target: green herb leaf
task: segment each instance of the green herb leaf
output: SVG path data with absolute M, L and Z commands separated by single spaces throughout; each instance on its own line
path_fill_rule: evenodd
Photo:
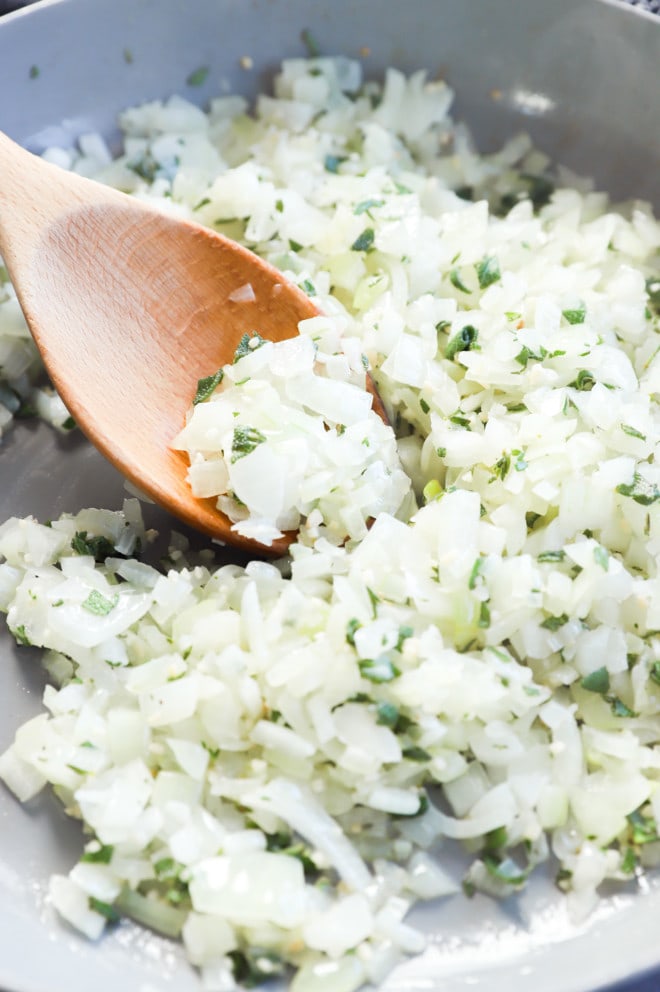
M 93 589 L 82 603 L 82 607 L 92 614 L 98 616 L 106 616 L 115 608 L 119 600 L 118 594 L 116 594 L 110 600 L 97 590 Z
M 103 916 L 109 923 L 115 923 L 119 921 L 120 915 L 116 908 L 112 905 L 93 896 L 89 896 L 89 908 Z
M 346 640 L 351 646 L 355 646 L 355 634 L 362 625 L 360 621 L 356 618 L 352 618 L 347 622 L 346 629 Z
M 213 393 L 217 387 L 222 381 L 224 377 L 224 369 L 220 369 L 212 375 L 198 380 L 196 392 L 195 396 L 193 400 L 193 405 L 196 405 L 208 399 Z
M 122 557 L 116 549 L 111 541 L 103 536 L 94 536 L 88 537 L 88 531 L 76 532 L 71 542 L 71 546 L 72 550 L 81 555 L 91 555 L 97 563 L 102 563 L 109 557 Z
M 580 684 L 582 688 L 590 692 L 596 693 L 604 696 L 609 690 L 610 686 L 610 678 L 609 673 L 606 667 L 602 666 L 580 680 Z
M 660 661 L 655 661 L 651 667 L 649 672 L 649 676 L 656 684 L 660 685 Z
M 186 84 L 189 86 L 198 87 L 204 84 L 209 74 L 210 70 L 208 66 L 201 66 L 190 73 L 186 80 Z
M 414 636 L 414 631 L 412 627 L 408 625 L 399 625 L 398 637 L 396 647 L 396 651 L 401 651 L 405 641 Z
M 327 171 L 335 174 L 338 173 L 340 165 L 347 160 L 347 156 L 343 156 L 334 154 L 326 154 L 324 161 L 324 167 Z
M 575 388 L 579 391 L 590 391 L 596 383 L 596 380 L 592 372 L 582 368 L 577 374 L 576 378 L 568 385 Z
M 631 718 L 636 716 L 635 712 L 628 707 L 619 697 L 614 697 L 609 700 L 612 712 L 615 716 L 623 718 Z
M 616 492 L 624 496 L 629 497 L 642 506 L 647 506 L 651 505 L 660 499 L 660 491 L 655 484 L 652 484 L 637 472 L 635 471 L 632 484 L 621 484 L 616 487 Z
M 450 271 L 449 279 L 451 283 L 455 288 L 464 293 L 470 294 L 471 290 L 467 287 L 466 287 L 461 278 L 460 272 L 458 268 L 455 268 Z
M 584 305 L 581 305 L 580 307 L 562 310 L 562 314 L 563 316 L 569 324 L 574 325 L 580 324 L 584 322 L 586 314 L 586 309 Z
M 375 233 L 373 228 L 366 228 L 356 239 L 351 246 L 351 250 L 361 252 L 366 252 L 370 250 L 374 243 Z
M 245 333 L 241 338 L 234 354 L 233 364 L 236 364 L 241 358 L 245 357 L 253 351 L 267 343 L 266 339 L 262 338 L 258 333 L 250 334 Z
M 372 682 L 377 684 L 384 683 L 391 681 L 400 675 L 400 671 L 393 663 L 389 655 L 383 654 L 374 659 L 362 659 L 358 661 L 358 666 L 362 676 Z
M 413 745 L 402 749 L 402 756 L 409 760 L 420 762 L 430 761 L 432 759 L 432 755 L 424 749 L 415 745 Z
M 313 58 L 320 56 L 321 52 L 318 42 L 313 34 L 309 29 L 306 28 L 301 31 L 301 39 L 307 50 L 308 57 Z
M 490 610 L 488 601 L 482 601 L 480 605 L 479 617 L 476 625 L 480 628 L 485 629 L 489 627 L 491 622 Z
M 494 476 L 502 481 L 506 476 L 510 469 L 510 456 L 505 453 L 498 460 L 493 467 Z
M 634 437 L 643 441 L 646 441 L 646 435 L 642 433 L 630 425 L 622 424 L 621 429 L 624 433 L 630 436 Z
M 382 206 L 385 202 L 381 199 L 370 198 L 360 202 L 356 206 L 353 211 L 354 215 L 360 215 L 364 213 L 368 213 L 371 209 Z
M 87 863 L 108 864 L 111 862 L 114 851 L 114 845 L 101 845 L 98 849 L 85 851 L 80 859 L 83 862 Z
M 644 815 L 641 810 L 637 810 L 627 816 L 627 819 L 632 829 L 632 842 L 636 845 L 643 845 L 655 842 L 659 840 L 657 825 L 653 817 Z
M 599 545 L 593 549 L 593 556 L 596 563 L 602 567 L 604 571 L 607 571 L 609 567 L 609 553 L 606 548 Z
M 377 712 L 376 720 L 377 724 L 386 726 L 391 729 L 395 728 L 399 720 L 399 709 L 394 703 L 383 701 L 377 704 L 376 714 Z
M 564 550 L 549 550 L 540 553 L 537 557 L 538 562 L 560 562 L 565 559 L 566 555 Z
M 486 256 L 480 262 L 475 265 L 475 268 L 480 288 L 485 289 L 501 279 L 501 274 L 498 259 L 494 256 Z
M 232 454 L 231 461 L 233 463 L 252 452 L 260 444 L 266 442 L 266 437 L 257 429 L 253 427 L 245 425 L 239 425 L 234 429 L 232 443 Z
M 498 880 L 514 887 L 521 887 L 526 883 L 529 872 L 518 865 L 511 858 L 499 859 L 496 855 L 485 853 L 483 857 L 483 862 L 489 874 Z
M 476 559 L 472 567 L 468 581 L 468 588 L 473 591 L 476 587 L 478 579 L 481 573 L 482 568 L 485 562 L 485 558 L 482 556 Z
M 556 631 L 568 622 L 569 618 L 567 614 L 564 613 L 558 616 L 552 616 L 545 619 L 540 626 L 545 629 Z
M 454 359 L 456 355 L 463 351 L 471 350 L 477 344 L 478 336 L 478 330 L 472 325 L 465 325 L 454 337 L 449 340 L 445 350 L 445 357 L 450 360 Z

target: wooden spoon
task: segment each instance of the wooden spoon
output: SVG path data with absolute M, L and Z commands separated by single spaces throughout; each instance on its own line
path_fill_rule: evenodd
M 291 533 L 267 548 L 231 531 L 231 521 L 215 508 L 215 500 L 194 498 L 186 479 L 187 456 L 168 447 L 182 426 L 199 380 L 231 361 L 242 335 L 255 331 L 274 342 L 296 335 L 298 321 L 320 313 L 311 301 L 275 269 L 238 244 L 203 227 L 167 216 L 134 198 L 56 167 L 25 151 L 0 132 L 0 249 L 32 334 L 53 383 L 77 423 L 92 442 L 136 486 L 181 520 L 219 540 L 259 552 L 283 553 L 293 537 Z M 249 282 L 255 302 L 234 302 L 231 294 Z M 375 409 L 385 418 L 385 412 L 369 379 Z

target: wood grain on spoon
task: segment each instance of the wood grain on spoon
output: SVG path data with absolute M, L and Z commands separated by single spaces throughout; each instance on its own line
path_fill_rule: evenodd
M 82 430 L 123 475 L 178 518 L 210 536 L 244 548 L 283 553 L 294 535 L 288 535 L 268 549 L 231 531 L 231 521 L 215 507 L 215 500 L 195 498 L 186 481 L 187 458 L 168 446 L 182 426 L 198 381 L 230 361 L 243 334 L 256 332 L 274 342 L 296 335 L 298 321 L 319 314 L 312 302 L 277 271 L 247 249 L 201 226 L 172 218 L 125 194 L 65 171 L 26 152 L 0 133 L 0 249 L 31 331 L 55 387 Z M 248 282 L 253 287 L 254 302 L 234 302 L 230 295 Z M 376 411 L 385 414 L 369 380 Z

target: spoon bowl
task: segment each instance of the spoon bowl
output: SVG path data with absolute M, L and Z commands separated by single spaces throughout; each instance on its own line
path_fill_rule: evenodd
M 256 331 L 266 340 L 279 341 L 296 335 L 298 322 L 320 313 L 313 303 L 277 270 L 240 245 L 204 227 L 166 215 L 136 199 L 41 160 L 0 134 L 0 249 L 29 327 L 52 381 L 77 424 L 100 451 L 140 490 L 181 520 L 213 538 L 242 548 L 277 554 L 285 552 L 294 535 L 288 534 L 267 548 L 232 531 L 230 520 L 216 508 L 214 500 L 195 498 L 186 480 L 187 458 L 169 445 L 181 428 L 199 380 L 231 361 L 242 335 Z M 369 379 L 375 410 L 385 418 L 384 410 Z M 249 284 L 252 299 L 242 301 L 236 291 Z

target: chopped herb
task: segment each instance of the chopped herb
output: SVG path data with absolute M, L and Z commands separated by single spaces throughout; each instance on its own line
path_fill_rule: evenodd
M 422 762 L 431 760 L 432 756 L 427 750 L 415 745 L 413 745 L 402 749 L 402 756 L 410 761 Z
M 505 453 L 498 460 L 493 467 L 494 477 L 503 480 L 510 470 L 510 456 Z
M 458 290 L 467 294 L 471 294 L 471 291 L 462 281 L 460 273 L 458 268 L 455 268 L 450 271 L 449 279 L 452 285 Z
M 291 251 L 295 253 L 300 252 L 303 248 L 302 244 L 293 239 L 289 239 L 289 246 Z
M 227 956 L 231 961 L 234 978 L 238 985 L 247 988 L 252 988 L 262 984 L 270 979 L 284 974 L 286 967 L 285 962 L 275 953 L 269 949 L 263 949 L 256 947 L 252 947 L 245 951 L 237 950 L 230 951 Z
M 549 550 L 540 553 L 537 557 L 537 561 L 546 563 L 551 562 L 560 562 L 564 560 L 566 556 L 565 550 Z
M 642 433 L 630 425 L 622 424 L 621 429 L 624 433 L 630 436 L 634 437 L 643 441 L 646 441 L 646 435 Z
M 555 187 L 551 180 L 544 176 L 540 175 L 522 174 L 521 179 L 525 181 L 529 187 L 528 196 L 532 203 L 535 210 L 538 211 L 549 202 L 554 191 Z
M 313 283 L 308 279 L 302 281 L 301 287 L 305 292 L 309 296 L 316 296 L 316 289 Z
M 545 629 L 552 631 L 556 631 L 566 624 L 570 618 L 564 613 L 558 616 L 552 616 L 545 619 L 540 626 Z
M 648 295 L 649 309 L 655 316 L 660 316 L 660 278 L 656 276 L 646 280 L 646 291 Z
M 385 202 L 381 199 L 375 199 L 371 198 L 360 202 L 356 206 L 353 211 L 354 215 L 360 215 L 364 213 L 368 213 L 371 209 L 382 206 Z
M 494 256 L 487 256 L 474 266 L 475 268 L 480 288 L 485 289 L 501 279 L 501 274 L 498 259 Z
M 476 587 L 478 578 L 481 574 L 482 568 L 485 562 L 485 558 L 481 556 L 476 559 L 472 567 L 468 581 L 468 588 L 473 591 Z
M 582 688 L 590 692 L 597 693 L 604 696 L 609 690 L 610 686 L 610 680 L 609 673 L 606 667 L 602 666 L 580 680 L 580 684 Z
M 398 637 L 396 647 L 396 651 L 401 651 L 405 641 L 414 636 L 414 631 L 412 627 L 408 625 L 399 625 Z
M 636 845 L 644 845 L 649 843 L 653 843 L 659 840 L 657 825 L 655 819 L 652 817 L 642 814 L 641 810 L 637 810 L 627 816 L 627 819 L 632 829 L 632 842 Z
M 609 553 L 606 548 L 599 545 L 593 549 L 593 556 L 596 563 L 602 567 L 604 571 L 607 571 L 609 566 Z
M 367 586 L 367 591 L 371 605 L 372 609 L 372 615 L 375 620 L 377 616 L 377 607 L 380 602 L 380 598 L 378 596 L 371 588 Z
M 343 156 L 334 154 L 326 154 L 324 161 L 324 168 L 329 172 L 334 173 L 338 173 L 340 165 L 347 160 L 347 156 Z
M 501 860 L 493 854 L 486 853 L 483 858 L 483 862 L 489 874 L 499 881 L 515 887 L 521 887 L 526 883 L 528 875 L 528 871 L 522 869 L 510 858 L 506 858 Z
M 266 437 L 257 429 L 253 427 L 245 425 L 240 425 L 234 428 L 232 443 L 232 454 L 231 461 L 234 463 L 243 457 L 254 451 L 257 446 L 266 441 Z
M 437 456 L 441 459 L 446 457 L 447 453 L 447 449 L 444 447 L 438 447 L 437 449 L 436 447 L 436 452 Z
M 319 44 L 315 37 L 309 29 L 305 28 L 301 32 L 300 36 L 310 58 L 314 58 L 320 56 L 321 52 Z
M 469 430 L 470 428 L 470 419 L 458 413 L 453 415 L 448 418 L 450 422 L 458 426 L 465 428 Z
M 503 314 L 509 322 L 517 321 L 522 317 L 520 312 L 507 311 Z
M 656 684 L 660 685 L 660 661 L 655 661 L 652 666 L 649 672 L 649 676 Z
M 210 197 L 203 197 L 193 208 L 194 211 L 197 211 L 210 204 L 211 202 Z
M 374 243 L 375 235 L 373 228 L 366 228 L 356 239 L 351 246 L 351 250 L 362 252 L 362 251 L 367 252 L 371 249 Z
M 586 314 L 586 308 L 582 304 L 579 308 L 561 310 L 563 316 L 569 324 L 574 325 L 580 324 L 584 322 Z
M 590 391 L 596 383 L 596 380 L 593 374 L 589 370 L 582 369 L 578 373 L 575 379 L 568 385 L 575 388 L 579 391 Z
M 465 325 L 454 337 L 449 340 L 445 350 L 445 357 L 452 361 L 459 352 L 470 350 L 475 347 L 478 339 L 478 330 L 472 325 Z
M 357 618 L 352 618 L 347 622 L 346 629 L 346 640 L 351 646 L 355 646 L 355 634 L 362 625 Z
M 81 555 L 91 555 L 97 563 L 102 563 L 110 556 L 120 556 L 114 545 L 110 540 L 103 536 L 88 537 L 87 531 L 76 532 L 71 542 L 71 546 L 72 550 Z
M 485 629 L 489 627 L 491 622 L 490 610 L 488 601 L 482 601 L 480 605 L 479 617 L 476 625 L 480 628 Z
M 395 704 L 385 701 L 377 703 L 376 716 L 376 723 L 394 729 L 398 723 L 400 714 L 398 708 Z
M 647 506 L 651 505 L 660 499 L 660 491 L 656 485 L 649 482 L 636 471 L 633 477 L 633 482 L 629 484 L 621 484 L 616 487 L 616 492 L 624 496 L 629 497 L 642 506 Z
M 101 845 L 95 850 L 91 850 L 85 851 L 80 859 L 82 862 L 89 863 L 108 864 L 111 862 L 114 851 L 114 845 Z
M 190 73 L 186 80 L 186 84 L 189 86 L 198 87 L 204 84 L 209 74 L 210 70 L 208 66 L 201 66 Z
M 430 411 L 430 407 L 427 401 L 422 397 L 419 401 L 420 406 L 424 414 L 428 414 Z
M 489 831 L 485 838 L 485 849 L 491 852 L 496 851 L 506 846 L 508 838 L 506 828 L 502 826 Z
M 62 429 L 68 432 L 78 427 L 74 418 L 70 416 L 68 416 L 61 425 Z M 24 412 L 22 415 L 25 416 Z
M 365 678 L 374 683 L 385 683 L 391 681 L 395 678 L 400 675 L 400 671 L 393 663 L 389 655 L 383 654 L 374 659 L 362 659 L 358 661 L 358 665 L 361 675 Z
M 613 697 L 609 699 L 612 712 L 615 716 L 623 718 L 631 718 L 636 716 L 635 712 L 628 707 L 619 697 Z
M 633 848 L 628 846 L 623 853 L 620 866 L 620 870 L 625 874 L 633 874 L 638 866 L 638 859 Z
M 106 616 L 115 609 L 120 597 L 116 594 L 110 600 L 97 590 L 93 589 L 82 603 L 82 608 L 94 615 L 99 616 Z
M 282 213 L 284 210 L 284 204 L 282 199 L 277 199 L 275 204 L 275 208 L 277 212 Z
M 235 351 L 233 359 L 233 364 L 235 364 L 241 359 L 268 342 L 256 332 L 251 335 L 247 333 L 243 334 Z
M 196 405 L 208 399 L 213 393 L 217 387 L 222 381 L 224 377 L 224 369 L 220 369 L 212 375 L 199 379 L 197 385 L 196 393 L 192 405 Z
M 112 905 L 93 896 L 89 896 L 89 908 L 103 916 L 109 923 L 115 923 L 119 921 L 120 915 L 116 908 Z

